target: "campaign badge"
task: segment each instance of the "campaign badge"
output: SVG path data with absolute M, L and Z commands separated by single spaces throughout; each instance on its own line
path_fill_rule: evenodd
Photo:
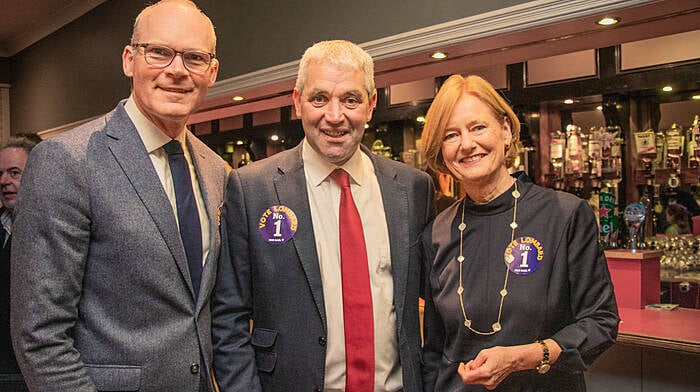
M 259 233 L 265 241 L 271 244 L 283 244 L 291 239 L 297 231 L 298 220 L 294 212 L 288 207 L 281 205 L 274 205 L 264 211 L 259 221 Z
M 543 259 L 543 249 L 541 243 L 533 237 L 525 236 L 516 239 L 509 243 L 505 250 L 504 257 L 506 264 L 510 271 L 518 275 L 528 275 L 534 272 L 540 265 Z

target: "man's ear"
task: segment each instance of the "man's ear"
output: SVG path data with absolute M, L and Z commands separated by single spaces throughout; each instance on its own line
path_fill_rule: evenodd
M 297 88 L 294 88 L 293 95 L 293 101 L 295 109 L 296 115 L 299 118 L 301 118 L 301 97 L 299 92 Z
M 218 59 L 214 58 L 211 62 L 209 70 L 209 74 L 210 78 L 208 87 L 209 86 L 210 88 L 216 81 L 218 73 L 219 67 L 219 63 Z
M 126 45 L 122 54 L 122 59 L 123 71 L 126 76 L 131 78 L 133 75 L 134 62 L 135 50 L 132 45 Z

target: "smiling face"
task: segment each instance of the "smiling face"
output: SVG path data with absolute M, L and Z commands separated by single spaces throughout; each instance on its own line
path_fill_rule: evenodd
M 194 112 L 204 99 L 208 88 L 215 82 L 219 64 L 214 58 L 209 69 L 202 73 L 196 73 L 186 70 L 181 55 L 176 55 L 170 65 L 161 69 L 145 62 L 144 49 L 127 45 L 122 55 L 124 75 L 132 78 L 132 96 L 139 110 L 160 129 L 172 137 L 176 137 L 184 127 L 190 114 Z M 210 22 L 200 11 L 193 7 L 176 2 L 159 4 L 145 11 L 140 17 L 137 29 L 134 33 L 134 42 L 163 45 L 179 51 L 196 50 L 210 53 L 214 53 L 215 37 Z
M 365 75 L 361 69 L 350 69 L 321 62 L 315 62 L 308 65 L 305 83 L 301 93 L 295 88 L 293 96 L 296 113 L 301 118 L 306 138 L 313 149 L 326 158 L 328 162 L 338 165 L 345 163 L 357 149 L 363 137 L 365 124 L 370 120 L 376 103 L 376 91 L 370 97 L 365 86 Z
M 467 189 L 488 188 L 501 188 L 505 185 L 510 186 L 511 181 L 505 162 L 505 149 L 511 142 L 512 137 L 509 125 L 505 118 L 497 118 L 489 107 L 478 98 L 470 94 L 463 93 L 457 102 L 447 122 L 441 148 L 441 152 L 445 165 L 457 179 L 467 185 Z
M 25 167 L 28 156 L 28 154 L 23 148 L 13 147 L 8 147 L 0 150 L 0 196 L 3 206 L 11 210 L 14 206 L 21 182 L 21 177 Z

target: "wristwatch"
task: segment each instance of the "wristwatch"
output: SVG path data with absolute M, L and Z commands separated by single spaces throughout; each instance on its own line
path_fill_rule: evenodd
M 543 352 L 543 356 L 540 362 L 536 367 L 536 369 L 539 374 L 543 374 L 547 373 L 550 369 L 549 354 L 549 350 L 547 345 L 541 340 L 537 340 L 536 342 L 540 344 L 542 347 Z

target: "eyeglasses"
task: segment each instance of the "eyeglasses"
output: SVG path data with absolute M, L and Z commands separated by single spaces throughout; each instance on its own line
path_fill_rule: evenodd
M 168 67 L 172 62 L 176 55 L 180 53 L 185 68 L 191 72 L 199 73 L 203 73 L 208 70 L 211 64 L 212 60 L 216 58 L 215 54 L 194 50 L 178 51 L 167 46 L 147 43 L 132 43 L 131 46 L 144 49 L 144 56 L 147 63 L 155 67 L 162 68 Z

